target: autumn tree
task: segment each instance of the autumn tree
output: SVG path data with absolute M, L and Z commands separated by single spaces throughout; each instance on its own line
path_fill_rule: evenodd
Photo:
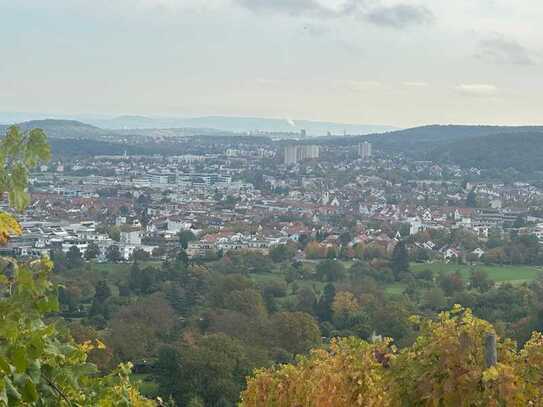
M 247 388 L 241 395 L 241 406 L 248 407 L 273 406 L 281 407 L 304 406 L 342 407 L 361 406 L 391 406 L 388 401 L 384 368 L 376 357 L 376 354 L 386 355 L 388 351 L 388 343 L 375 345 L 353 338 L 345 338 L 338 340 L 332 340 L 329 349 L 316 349 L 308 356 L 300 357 L 295 365 L 281 365 L 274 368 L 257 370 L 253 378 L 249 380 Z
M 271 318 L 271 331 L 276 343 L 280 348 L 284 349 L 293 354 L 303 354 L 319 343 L 321 337 L 319 328 L 314 318 L 310 315 L 304 312 L 281 312 L 274 314 Z
M 464 290 L 465 284 L 462 276 L 458 271 L 453 273 L 444 273 L 440 275 L 438 283 L 441 288 L 442 288 L 446 295 L 450 296 L 456 292 Z
M 360 311 L 360 305 L 357 299 L 351 292 L 347 291 L 340 291 L 335 294 L 334 300 L 332 304 L 333 317 L 335 321 L 344 321 L 354 314 Z
M 326 255 L 326 249 L 317 241 L 312 241 L 307 244 L 307 245 L 305 249 L 305 253 L 307 258 L 310 259 L 315 259 L 324 258 Z

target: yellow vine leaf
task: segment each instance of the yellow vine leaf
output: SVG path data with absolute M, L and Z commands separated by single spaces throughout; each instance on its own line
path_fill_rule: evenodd
M 21 227 L 14 217 L 5 212 L 0 212 L 0 245 L 5 245 L 7 242 L 10 236 L 19 235 L 23 232 Z
M 498 369 L 494 366 L 489 368 L 484 371 L 482 377 L 484 382 L 492 381 L 497 379 L 499 375 Z

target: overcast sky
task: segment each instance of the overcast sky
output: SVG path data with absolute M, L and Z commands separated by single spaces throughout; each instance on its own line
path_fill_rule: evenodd
M 543 1 L 537 0 L 135 0 L 0 0 L 0 111 L 46 112 L 60 114 L 105 113 L 191 116 L 214 114 L 276 117 L 404 126 L 433 123 L 543 124 Z

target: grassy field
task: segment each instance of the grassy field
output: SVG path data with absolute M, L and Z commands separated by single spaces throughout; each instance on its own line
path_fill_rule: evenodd
M 132 264 L 130 263 L 117 263 L 105 262 L 103 263 L 92 263 L 92 268 L 97 271 L 110 272 L 114 273 L 119 272 L 128 272 Z M 158 267 L 161 265 L 161 261 L 149 260 L 147 261 L 142 261 L 138 262 L 140 268 L 144 268 L 150 266 Z
M 464 278 L 469 278 L 471 270 L 482 270 L 488 273 L 490 279 L 494 280 L 496 282 L 509 282 L 513 284 L 519 284 L 533 280 L 537 275 L 543 271 L 543 268 L 530 266 L 512 266 L 508 265 L 502 266 L 497 266 L 475 265 L 476 266 L 436 263 L 422 264 L 412 263 L 410 267 L 413 272 L 418 272 L 429 269 L 436 273 L 460 272 Z
M 415 273 L 430 269 L 436 274 L 456 272 L 460 272 L 464 279 L 469 279 L 471 270 L 482 270 L 487 272 L 490 279 L 498 283 L 509 282 L 513 284 L 520 284 L 533 280 L 539 273 L 543 272 L 543 267 L 523 266 L 513 266 L 509 265 L 499 266 L 490 266 L 479 264 L 473 266 L 467 265 L 448 264 L 437 262 L 435 263 L 411 263 L 410 268 Z M 113 278 L 117 278 L 128 273 L 130 266 L 128 263 L 93 263 L 92 268 L 97 271 L 106 273 Z M 285 281 L 278 268 L 273 273 L 261 274 L 257 273 L 250 276 L 257 284 L 261 284 L 275 280 Z M 326 283 L 311 279 L 302 280 L 296 280 L 296 285 L 300 288 L 305 287 L 321 291 Z M 402 283 L 392 283 L 383 288 L 389 294 L 401 294 L 405 288 Z M 140 267 L 153 266 L 159 266 L 161 262 L 153 261 L 140 262 Z M 315 267 L 317 262 L 313 261 L 306 263 L 305 267 L 307 267 L 309 271 Z M 352 261 L 342 261 L 347 270 L 352 265 Z
M 410 268 L 415 273 L 429 269 L 433 271 L 436 275 L 442 273 L 460 272 L 465 280 L 469 279 L 470 274 L 472 270 L 482 270 L 488 273 L 490 279 L 498 283 L 508 282 L 514 284 L 520 284 L 533 280 L 539 273 L 543 272 L 543 267 L 523 266 L 488 266 L 480 264 L 474 266 L 440 263 L 411 263 Z M 252 274 L 251 277 L 257 284 L 263 284 L 275 280 L 279 280 L 284 281 L 282 274 L 275 272 L 267 274 Z M 325 283 L 311 279 L 305 280 L 297 280 L 296 283 L 299 288 L 305 287 L 322 292 Z M 401 283 L 392 283 L 384 287 L 386 293 L 392 295 L 401 294 L 405 288 L 405 284 Z M 309 266 L 314 267 L 315 263 L 310 263 Z M 345 264 L 347 269 L 351 264 Z M 292 296 L 289 289 L 289 296 Z
M 385 293 L 393 295 L 398 294 L 402 294 L 405 288 L 405 284 L 399 283 L 391 283 L 393 284 L 388 284 L 384 289 Z

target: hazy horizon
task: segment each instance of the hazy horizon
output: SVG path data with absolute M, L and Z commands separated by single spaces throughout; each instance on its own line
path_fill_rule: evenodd
M 288 118 L 273 116 L 255 116 L 238 114 L 189 115 L 148 114 L 114 113 L 75 113 L 71 114 L 35 112 L 6 112 L 0 111 L 0 124 L 5 125 L 20 122 L 46 120 L 74 120 L 89 124 L 95 121 L 104 121 L 120 119 L 146 119 L 159 121 L 162 120 L 170 120 L 175 121 L 212 118 L 269 120 L 285 121 L 286 123 L 293 122 L 293 130 L 302 128 L 298 122 L 327 123 L 340 125 L 378 127 L 389 128 L 389 130 L 398 130 L 429 126 L 499 126 L 504 127 L 543 126 L 543 121 L 531 123 L 501 123 L 479 122 L 458 122 L 454 123 L 442 122 L 423 122 L 416 124 L 403 127 L 386 123 L 358 122 L 333 121 L 323 120 L 316 118 Z

